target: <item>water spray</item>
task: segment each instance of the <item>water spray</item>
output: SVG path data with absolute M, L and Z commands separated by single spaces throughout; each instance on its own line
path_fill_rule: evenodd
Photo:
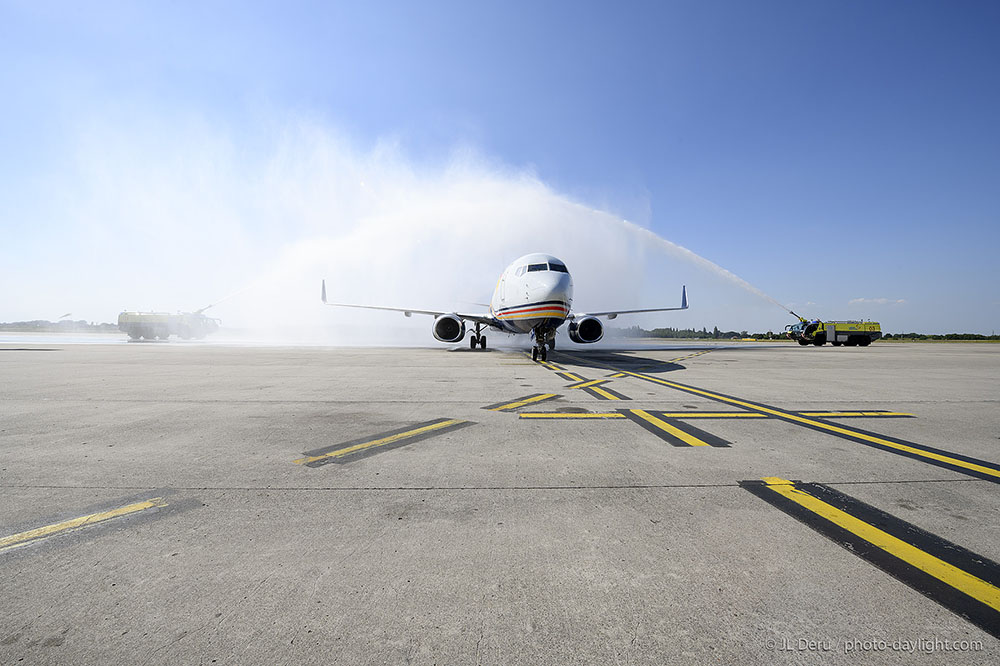
M 669 252 L 679 255 L 735 284 L 745 290 L 777 306 L 801 320 L 801 317 L 793 312 L 786 306 L 756 287 L 724 268 L 684 247 L 663 238 L 649 230 L 623 219 L 627 229 L 664 248 Z

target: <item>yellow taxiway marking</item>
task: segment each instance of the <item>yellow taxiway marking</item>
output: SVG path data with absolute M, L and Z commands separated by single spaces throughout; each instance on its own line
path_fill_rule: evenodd
M 766 414 L 746 412 L 664 412 L 657 415 L 667 418 L 687 419 L 692 418 L 751 418 L 755 419 L 770 418 Z M 592 418 L 626 418 L 620 412 L 608 413 L 534 413 L 530 412 L 520 414 L 520 418 L 559 419 Z M 812 412 L 803 414 L 810 416 L 853 416 L 857 415 L 872 416 L 912 416 L 912 414 L 879 412 L 875 413 L 861 412 Z
M 533 397 L 524 399 L 509 403 L 496 407 L 490 409 L 490 411 L 501 411 L 511 409 L 515 409 L 522 406 L 556 397 L 556 394 L 543 394 Z
M 753 412 L 663 412 L 662 416 L 668 418 L 769 418 L 768 414 Z M 881 417 L 914 416 L 914 414 L 898 412 L 881 412 L 819 411 L 817 412 L 800 412 L 801 416 L 820 417 Z
M 654 416 L 643 410 L 629 410 L 634 414 L 656 427 L 670 434 L 691 446 L 709 446 L 707 443 L 676 427 Z
M 305 464 L 324 459 L 341 457 L 358 451 L 391 443 L 464 422 L 457 419 L 451 419 L 393 435 L 343 448 L 314 456 L 309 456 L 292 461 L 297 464 Z
M 623 373 L 617 373 L 609 376 L 611 377 L 609 378 L 624 378 L 626 375 Z
M 611 418 L 625 418 L 624 414 L 618 412 L 610 413 L 529 413 L 520 413 L 520 418 L 537 419 L 591 419 L 598 418 L 602 419 Z
M 694 353 L 668 360 L 667 363 L 674 363 L 680 361 L 685 360 L 709 353 L 712 350 L 705 350 Z
M 622 400 L 619 397 L 605 390 L 598 386 L 593 386 L 589 389 L 609 400 Z
M 896 416 L 906 416 L 911 417 L 916 415 L 911 413 L 895 412 L 881 412 L 859 411 L 820 411 L 818 412 L 800 412 L 801 416 L 820 417 L 873 417 Z
M 764 480 L 770 490 L 794 502 L 898 558 L 1000 612 L 1000 589 L 987 582 L 861 520 L 795 487 L 790 481 L 776 477 L 765 477 Z
M 568 372 L 564 372 L 563 374 L 570 378 L 573 381 L 584 381 L 584 378 L 574 373 Z M 599 379 L 594 381 L 600 381 Z M 577 388 L 579 387 L 574 387 Z
M 595 385 L 607 382 L 607 379 L 596 379 L 598 380 L 593 380 L 571 386 L 570 388 L 579 389 L 595 386 Z M 577 381 L 582 381 L 581 379 Z
M 673 413 L 669 412 L 665 412 L 661 415 L 666 418 L 769 418 L 764 414 L 748 412 L 679 412 Z
M 879 437 L 790 413 L 769 408 L 708 391 L 678 384 L 639 373 L 627 372 L 629 375 L 690 393 L 698 394 L 717 400 L 813 427 L 819 429 L 871 442 L 886 447 L 968 469 L 1000 479 L 1000 471 L 977 464 L 903 444 Z
M 9 536 L 0 538 L 0 553 L 5 551 L 25 545 L 30 542 L 62 532 L 96 524 L 115 518 L 145 510 L 150 508 L 168 506 L 161 498 L 151 498 L 151 499 L 135 503 L 112 510 L 90 514 Z

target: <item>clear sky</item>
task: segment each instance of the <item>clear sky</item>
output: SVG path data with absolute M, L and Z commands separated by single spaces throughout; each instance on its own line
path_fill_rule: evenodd
M 267 265 L 267 249 L 345 233 L 345 226 L 317 232 L 323 206 L 366 220 L 382 214 L 358 194 L 326 195 L 340 180 L 377 181 L 405 210 L 406 192 L 421 190 L 446 198 L 458 164 L 471 165 L 469 180 L 539 185 L 547 195 L 626 218 L 721 265 L 804 314 L 830 318 L 876 317 L 890 331 L 990 333 L 1000 327 L 1000 2 L 800 2 L 788 1 L 588 2 L 0 2 L 0 320 L 55 317 L 69 310 L 92 320 L 112 320 L 121 307 L 173 307 L 136 301 L 137 281 L 165 301 L 171 274 L 237 254 Z M 781 310 L 754 310 L 741 319 L 725 319 L 732 307 L 703 297 L 679 324 L 766 329 L 788 323 Z M 193 308 L 242 282 L 205 271 L 204 297 L 186 286 L 176 298 Z M 128 227 L 182 224 L 148 219 L 158 211 L 190 213 L 181 242 Z M 481 255 L 494 276 L 514 257 Z M 647 305 L 674 305 L 673 281 L 665 303 L 649 303 L 649 289 L 632 296 Z M 106 298 L 67 296 L 67 281 Z

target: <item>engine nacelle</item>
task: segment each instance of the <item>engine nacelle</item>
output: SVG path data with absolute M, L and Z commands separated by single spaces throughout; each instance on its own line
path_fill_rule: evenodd
M 465 335 L 465 322 L 461 318 L 454 314 L 445 314 L 437 317 L 434 322 L 432 329 L 434 337 L 441 342 L 452 343 L 462 340 Z
M 601 322 L 597 317 L 586 316 L 581 318 L 577 318 L 571 321 L 568 328 L 568 334 L 571 340 L 576 343 L 594 343 L 602 339 L 604 332 L 604 328 Z

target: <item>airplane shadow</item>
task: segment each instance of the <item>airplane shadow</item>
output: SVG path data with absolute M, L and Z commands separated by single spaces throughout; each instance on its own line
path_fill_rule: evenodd
M 665 373 L 685 369 L 683 365 L 673 362 L 664 361 L 631 353 L 603 350 L 583 351 L 574 349 L 568 351 L 558 350 L 549 354 L 549 360 L 559 363 L 564 362 L 580 366 L 602 370 L 608 370 L 612 368 L 625 371 L 647 373 Z M 696 348 L 689 348 L 689 353 L 701 350 Z

